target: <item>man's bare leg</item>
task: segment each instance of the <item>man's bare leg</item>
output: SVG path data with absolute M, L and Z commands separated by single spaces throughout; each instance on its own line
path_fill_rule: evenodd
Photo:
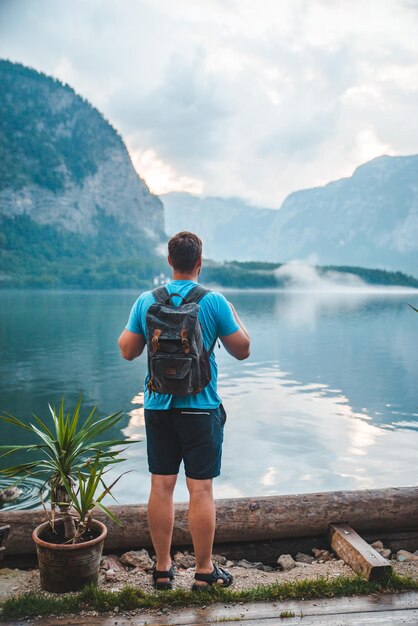
M 151 490 L 147 508 L 148 523 L 152 541 L 157 557 L 156 569 L 160 571 L 168 571 L 172 563 L 170 554 L 174 517 L 173 493 L 177 478 L 177 475 L 162 475 L 152 474 L 151 483 Z M 160 578 L 157 582 L 168 582 L 169 578 Z
M 189 528 L 192 538 L 195 553 L 197 573 L 212 573 L 214 568 L 212 560 L 212 551 L 216 522 L 216 514 L 213 496 L 212 479 L 201 480 L 186 478 L 186 480 L 190 495 L 189 508 L 188 516 Z M 195 581 L 195 584 L 208 585 L 203 581 Z M 222 578 L 217 581 L 223 584 Z

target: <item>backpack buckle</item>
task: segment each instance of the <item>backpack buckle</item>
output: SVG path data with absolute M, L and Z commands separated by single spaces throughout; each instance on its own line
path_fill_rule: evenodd
M 190 350 L 190 346 L 189 341 L 187 337 L 187 333 L 186 329 L 182 329 L 180 334 L 181 336 L 181 343 L 185 353 L 188 354 L 189 354 Z
M 159 329 L 155 329 L 153 335 L 151 342 L 152 346 L 152 351 L 155 352 L 160 349 L 159 341 L 159 337 L 161 334 L 161 330 Z

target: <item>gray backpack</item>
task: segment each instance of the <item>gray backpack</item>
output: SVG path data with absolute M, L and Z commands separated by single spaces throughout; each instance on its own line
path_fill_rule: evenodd
M 148 387 L 149 392 L 184 396 L 197 394 L 205 388 L 211 379 L 209 356 L 215 346 L 216 338 L 208 352 L 204 347 L 201 326 L 198 316 L 200 300 L 211 291 L 199 285 L 195 285 L 185 297 L 175 293 L 169 294 L 164 286 L 154 289 L 153 294 L 156 302 L 149 307 L 146 316 L 148 359 L 148 372 L 149 376 Z M 181 297 L 183 301 L 178 307 L 172 304 L 170 299 L 175 296 Z

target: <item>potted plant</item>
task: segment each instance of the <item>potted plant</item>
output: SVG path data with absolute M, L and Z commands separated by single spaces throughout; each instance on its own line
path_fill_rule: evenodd
M 35 434 L 41 441 L 35 444 L 21 445 L 0 445 L 1 457 L 23 450 L 36 454 L 39 458 L 0 470 L 0 472 L 10 477 L 30 476 L 45 479 L 38 493 L 48 519 L 34 529 L 32 537 L 36 545 L 42 588 L 49 591 L 62 592 L 78 590 L 88 583 L 97 584 L 102 549 L 107 530 L 105 525 L 92 517 L 94 507 L 98 506 L 116 523 L 121 524 L 117 517 L 103 505 L 102 500 L 123 474 L 118 477 L 109 487 L 105 484 L 103 476 L 111 465 L 125 461 L 119 456 L 126 448 L 114 449 L 122 444 L 137 443 L 131 439 L 114 439 L 97 441 L 98 437 L 118 423 L 124 415 L 121 411 L 95 421 L 95 407 L 80 426 L 81 399 L 72 413 L 65 414 L 63 399 L 58 410 L 49 406 L 53 422 L 51 426 L 34 415 L 35 423 L 26 424 L 11 414 L 0 415 L 0 419 Z M 48 484 L 50 491 L 50 514 L 46 508 L 43 493 Z M 99 485 L 103 485 L 103 491 L 97 496 Z M 60 514 L 58 519 L 57 508 Z

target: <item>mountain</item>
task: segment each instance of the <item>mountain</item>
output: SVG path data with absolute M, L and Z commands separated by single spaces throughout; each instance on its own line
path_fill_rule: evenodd
M 165 211 L 166 232 L 170 236 L 182 230 L 188 230 L 201 235 L 204 241 L 204 256 L 219 261 L 235 259 L 245 261 L 268 260 L 262 250 L 266 235 L 266 228 L 270 227 L 276 214 L 276 210 L 257 208 L 237 198 L 198 197 L 187 193 L 174 192 L 162 195 Z
M 351 177 L 338 180 L 321 187 L 295 192 L 288 196 L 275 216 L 266 244 L 266 254 L 272 259 L 284 262 L 297 258 L 305 258 L 313 254 L 316 263 L 323 264 L 354 265 L 399 270 L 418 275 L 418 155 L 394 157 L 381 156 L 357 168 Z
M 206 256 L 218 260 L 284 262 L 311 257 L 317 265 L 359 266 L 407 272 L 418 276 L 418 156 L 391 157 L 383 155 L 357 168 L 351 177 L 338 180 L 321 187 L 294 192 L 288 196 L 278 210 L 260 209 L 240 200 L 200 197 L 176 193 L 163 196 L 166 213 L 166 229 L 169 234 L 182 229 L 194 230 L 204 238 Z
M 40 275 L 52 275 L 53 284 L 67 283 L 61 271 L 63 263 L 68 265 L 62 272 L 67 273 L 70 265 L 93 274 L 104 260 L 130 258 L 149 259 L 161 241 L 165 239 L 163 206 L 159 198 L 151 194 L 146 184 L 137 174 L 121 137 L 97 109 L 81 97 L 69 86 L 25 66 L 7 61 L 0 61 L 0 217 L 0 277 L 4 284 L 38 284 Z

